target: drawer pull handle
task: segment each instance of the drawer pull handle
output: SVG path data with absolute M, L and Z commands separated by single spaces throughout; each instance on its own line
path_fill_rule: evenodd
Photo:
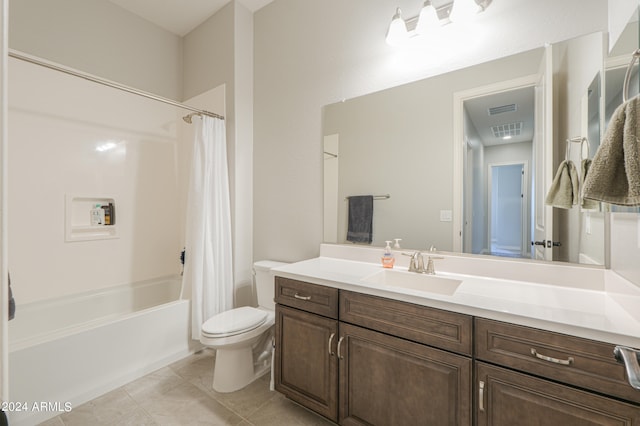
M 478 399 L 479 406 L 479 410 L 480 412 L 484 412 L 484 393 L 485 383 L 482 381 L 480 381 L 479 384 L 479 401 Z
M 340 360 L 344 359 L 344 358 L 341 353 L 341 345 L 343 341 L 344 337 L 343 335 L 339 340 L 337 346 L 337 351 L 338 357 Z
M 311 300 L 311 296 L 303 296 L 298 293 L 295 293 L 294 296 L 294 298 L 301 300 L 307 301 Z
M 336 353 L 332 351 L 332 341 L 335 336 L 335 333 L 331 333 L 330 338 L 329 336 L 328 347 L 328 352 L 330 356 L 334 356 L 335 354 Z
M 549 362 L 562 365 L 570 365 L 574 362 L 574 358 L 573 357 L 569 357 L 565 360 L 560 359 L 547 356 L 540 354 L 533 348 L 531 348 L 531 354 L 535 356 L 536 358 Z

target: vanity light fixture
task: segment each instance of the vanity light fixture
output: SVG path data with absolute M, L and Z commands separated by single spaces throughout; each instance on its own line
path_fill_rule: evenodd
M 401 9 L 397 6 L 396 11 L 393 17 L 388 29 L 386 37 L 386 41 L 388 45 L 395 46 L 400 45 L 409 38 L 409 34 L 407 28 L 405 20 L 402 18 L 402 14 Z
M 435 8 L 430 0 L 425 0 L 419 15 L 415 30 L 418 35 L 423 35 L 431 31 L 435 28 L 440 25 L 436 9 Z
M 471 21 L 474 17 L 478 13 L 482 10 L 474 0 L 455 0 L 451 11 L 450 18 L 453 22 L 460 23 L 467 23 Z
M 398 6 L 389 26 L 386 37 L 387 44 L 394 46 L 402 45 L 410 39 L 425 35 L 431 32 L 436 28 L 449 22 L 460 23 L 470 22 L 477 13 L 483 12 L 493 0 L 453 0 L 437 8 L 433 4 L 431 0 L 425 0 L 419 15 L 408 19 L 403 19 L 401 10 Z

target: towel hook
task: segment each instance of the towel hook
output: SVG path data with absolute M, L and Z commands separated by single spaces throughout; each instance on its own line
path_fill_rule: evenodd
M 623 91 L 623 102 L 627 102 L 629 98 L 629 87 L 631 76 L 632 70 L 634 66 L 636 61 L 640 56 L 640 49 L 633 52 L 631 60 L 627 67 L 624 80 Z
M 566 141 L 565 157 L 565 161 L 569 161 L 570 157 L 571 145 L 572 140 L 568 139 Z

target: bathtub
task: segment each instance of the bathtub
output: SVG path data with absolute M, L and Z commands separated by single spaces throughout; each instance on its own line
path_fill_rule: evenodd
M 9 323 L 9 391 L 8 414 L 11 425 L 33 425 L 60 414 L 163 366 L 189 355 L 194 349 L 191 345 L 190 335 L 189 300 L 180 300 L 181 277 L 165 277 L 147 281 L 113 287 L 108 289 L 23 305 L 18 304 L 15 319 Z

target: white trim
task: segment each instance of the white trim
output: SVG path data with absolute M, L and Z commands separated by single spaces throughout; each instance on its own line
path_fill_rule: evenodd
M 454 145 L 453 168 L 453 252 L 463 252 L 463 207 L 464 170 L 463 165 L 464 127 L 464 102 L 471 99 L 484 96 L 536 85 L 539 79 L 538 75 L 532 74 L 523 77 L 474 88 L 468 90 L 455 92 L 453 95 L 453 141 Z

